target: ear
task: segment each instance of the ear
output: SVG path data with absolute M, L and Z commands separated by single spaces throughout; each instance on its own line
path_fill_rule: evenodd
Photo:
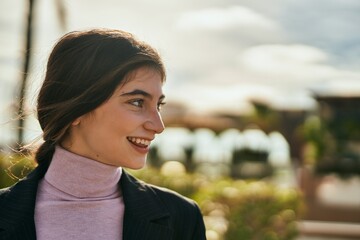
M 81 121 L 81 117 L 80 117 L 76 119 L 70 124 L 73 126 L 79 125 Z

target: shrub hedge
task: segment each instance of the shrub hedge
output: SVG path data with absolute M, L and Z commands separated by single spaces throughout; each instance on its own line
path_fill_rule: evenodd
M 296 222 L 302 214 L 303 204 L 301 193 L 295 189 L 281 189 L 266 182 L 262 181 L 235 180 L 227 178 L 215 179 L 210 179 L 203 175 L 186 173 L 180 163 L 168 162 L 159 169 L 147 167 L 142 170 L 133 171 L 129 170 L 132 174 L 146 182 L 171 189 L 197 201 L 203 213 L 207 231 L 207 236 L 208 240 L 227 240 L 244 239 L 255 240 L 259 239 L 264 240 L 287 240 L 294 239 L 297 235 Z M 0 188 L 6 187 L 13 184 L 32 170 L 35 166 L 34 162 L 29 158 L 13 155 L 14 156 L 0 156 Z

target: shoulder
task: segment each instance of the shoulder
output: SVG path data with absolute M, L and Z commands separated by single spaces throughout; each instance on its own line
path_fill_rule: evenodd
M 29 219 L 31 219 L 35 203 L 36 195 L 36 185 L 32 183 L 29 179 L 20 180 L 20 181 L 9 188 L 0 189 L 0 236 L 4 236 L 3 234 L 11 234 L 23 231 L 24 224 Z
M 11 187 L 8 187 L 0 189 L 0 197 L 3 197 L 4 196 L 10 191 Z
M 140 191 L 145 192 L 152 193 L 151 195 L 155 197 L 159 200 L 167 207 L 170 209 L 174 209 L 178 210 L 180 209 L 198 212 L 198 206 L 196 202 L 195 201 L 180 194 L 175 191 L 159 186 L 154 185 L 149 183 L 147 183 L 127 173 L 126 172 L 127 177 L 133 185 L 134 184 Z
M 8 201 L 8 199 L 13 197 L 13 195 L 17 193 L 23 191 L 20 189 L 22 188 L 18 186 L 21 185 L 21 184 L 23 180 L 20 180 L 19 182 L 9 187 L 4 188 L 0 189 L 0 207 Z
M 130 216 L 132 217 L 127 219 L 136 219 L 140 221 L 139 219 L 146 219 L 153 223 L 156 223 L 162 226 L 166 226 L 171 229 L 174 240 L 179 240 L 192 239 L 201 240 L 206 239 L 205 234 L 205 228 L 201 212 L 195 201 L 183 196 L 176 192 L 162 187 L 146 183 L 132 176 L 124 171 L 120 182 L 122 189 L 125 206 L 125 217 Z
M 153 191 L 163 204 L 163 207 L 167 209 L 171 216 L 173 228 L 177 236 L 182 236 L 181 240 L 182 239 L 196 239 L 200 240 L 206 239 L 205 234 L 205 227 L 203 217 L 200 209 L 197 203 L 193 200 L 183 196 L 176 192 L 163 187 L 155 186 L 150 184 L 144 183 L 147 187 Z
M 174 218 L 174 219 L 183 220 L 189 221 L 202 219 L 202 215 L 199 207 L 197 203 L 193 200 L 180 194 L 175 191 L 159 186 L 154 185 L 143 181 L 136 178 L 131 175 L 127 175 L 135 185 L 144 192 L 151 193 L 150 195 L 158 200 L 162 204 L 163 208 L 166 208 Z
M 11 186 L 6 188 L 0 189 L 0 207 L 6 205 L 7 203 L 11 204 L 11 202 L 16 202 L 18 201 L 27 199 L 28 200 L 33 200 L 35 199 L 38 183 L 38 182 L 42 175 L 38 173 L 40 172 L 38 168 L 34 169 L 29 175 L 22 179 L 18 181 L 18 182 Z
M 195 213 L 198 211 L 198 207 L 197 203 L 193 200 L 182 195 L 172 190 L 163 187 L 152 185 L 153 184 L 144 183 L 148 188 L 155 192 L 155 193 L 160 199 L 165 204 L 170 208 L 177 209 L 181 208 L 181 209 L 190 211 L 194 211 Z
M 27 179 L 24 179 L 11 186 L 6 188 L 0 189 L 0 208 L 6 206 L 14 201 L 17 201 L 24 198 L 31 196 L 29 195 L 33 196 L 36 191 L 36 188 L 32 182 Z
M 7 187 L 7 188 L 0 189 L 0 204 L 2 200 L 2 199 L 6 198 L 7 194 L 11 191 L 11 187 Z

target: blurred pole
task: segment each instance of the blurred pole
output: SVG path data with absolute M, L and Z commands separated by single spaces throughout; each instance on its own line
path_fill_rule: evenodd
M 67 15 L 65 5 L 63 0 L 56 0 L 55 3 L 56 7 L 56 11 L 58 16 L 60 27 L 63 30 L 65 30 L 67 26 Z
M 18 114 L 18 130 L 17 139 L 19 148 L 23 147 L 24 141 L 24 134 L 25 112 L 25 99 L 27 80 L 29 69 L 30 64 L 32 47 L 33 23 L 34 6 L 35 0 L 28 0 L 28 8 L 26 28 L 26 37 L 25 41 L 23 73 L 21 81 L 19 97 Z

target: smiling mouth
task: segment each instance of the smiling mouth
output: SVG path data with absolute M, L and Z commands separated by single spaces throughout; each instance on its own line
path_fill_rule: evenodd
M 146 139 L 133 137 L 127 137 L 128 141 L 133 144 L 137 146 L 142 148 L 146 148 L 150 145 L 150 141 Z

